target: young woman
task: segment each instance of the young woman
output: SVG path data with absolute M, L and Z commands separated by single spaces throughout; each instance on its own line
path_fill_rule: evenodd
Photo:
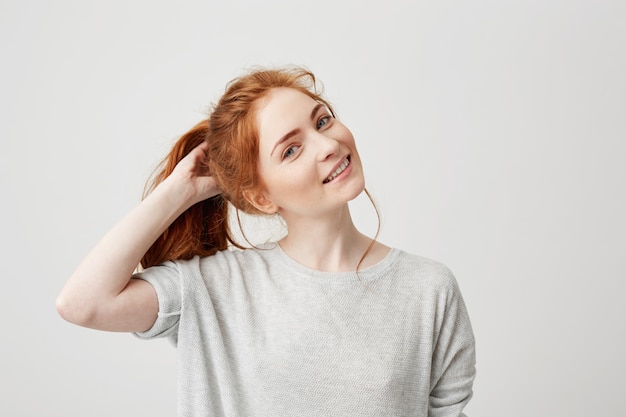
M 305 69 L 257 70 L 231 82 L 208 118 L 182 137 L 169 154 L 147 197 L 99 242 L 70 278 L 56 302 L 60 315 L 70 322 L 97 329 L 134 332 L 141 338 L 169 337 L 177 344 L 179 368 L 179 416 L 459 416 L 471 397 L 475 370 L 474 338 L 464 303 L 453 274 L 439 263 L 386 246 L 360 233 L 351 220 L 348 202 L 364 191 L 364 174 L 352 133 L 335 117 L 331 106 L 316 91 L 315 76 Z M 249 249 L 240 248 L 230 231 L 228 204 L 245 213 L 281 216 L 287 227 L 287 235 L 277 242 Z

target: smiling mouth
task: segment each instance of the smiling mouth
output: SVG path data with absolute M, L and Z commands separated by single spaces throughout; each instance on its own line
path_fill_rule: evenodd
M 350 156 L 346 157 L 342 164 L 334 171 L 323 181 L 323 185 L 331 181 L 337 177 L 340 174 L 349 166 L 350 162 Z

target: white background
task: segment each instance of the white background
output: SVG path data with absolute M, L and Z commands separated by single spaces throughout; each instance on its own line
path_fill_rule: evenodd
M 3 325 L 0 347 L 0 416 L 174 416 L 176 389 L 175 350 L 166 341 L 144 342 L 126 334 L 102 333 L 69 325 L 56 315 L 53 300 L 76 265 L 107 229 L 139 201 L 145 180 L 176 137 L 201 119 L 228 81 L 253 65 L 305 64 L 319 76 L 340 117 L 355 133 L 365 167 L 367 183 L 383 214 L 382 242 L 438 260 L 452 269 L 460 283 L 475 329 L 478 357 L 475 397 L 466 410 L 469 416 L 613 416 L 623 413 L 626 367 L 626 306 L 624 302 L 626 258 L 626 2 L 616 0 L 422 1 L 185 1 L 41 1 L 3 0 L 0 4 L 0 151 L 2 288 L 0 302 Z M 375 228 L 373 210 L 360 198 L 353 204 L 356 220 L 368 234 Z

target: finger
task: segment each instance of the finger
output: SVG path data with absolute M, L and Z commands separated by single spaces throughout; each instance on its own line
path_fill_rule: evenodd
M 204 140 L 202 143 L 194 148 L 183 158 L 178 162 L 176 167 L 173 171 L 205 171 L 204 163 L 207 158 L 208 143 Z
M 189 155 L 195 159 L 200 158 L 206 158 L 206 156 L 208 149 L 208 142 L 204 141 L 203 142 L 194 148 L 189 154 Z
M 204 177 L 199 179 L 199 184 L 203 191 L 202 193 L 205 200 L 219 194 L 221 194 L 221 190 L 213 177 Z

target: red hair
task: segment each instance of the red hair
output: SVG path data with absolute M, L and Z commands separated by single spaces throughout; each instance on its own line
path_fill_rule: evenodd
M 282 69 L 255 70 L 230 82 L 224 94 L 213 107 L 208 119 L 200 122 L 180 138 L 160 165 L 147 188 L 148 193 L 170 175 L 179 161 L 204 140 L 208 142 L 207 161 L 209 171 L 221 189 L 222 194 L 196 204 L 179 216 L 154 243 L 141 260 L 142 267 L 146 268 L 168 260 L 189 259 L 195 256 L 209 256 L 228 247 L 229 243 L 237 247 L 242 247 L 233 237 L 228 221 L 228 201 L 238 210 L 252 214 L 262 214 L 244 198 L 244 191 L 253 189 L 259 185 L 257 173 L 258 145 L 258 135 L 255 118 L 259 103 L 273 88 L 284 87 L 296 89 L 328 107 L 334 116 L 332 106 L 321 96 L 314 74 L 303 68 L 294 67 Z

